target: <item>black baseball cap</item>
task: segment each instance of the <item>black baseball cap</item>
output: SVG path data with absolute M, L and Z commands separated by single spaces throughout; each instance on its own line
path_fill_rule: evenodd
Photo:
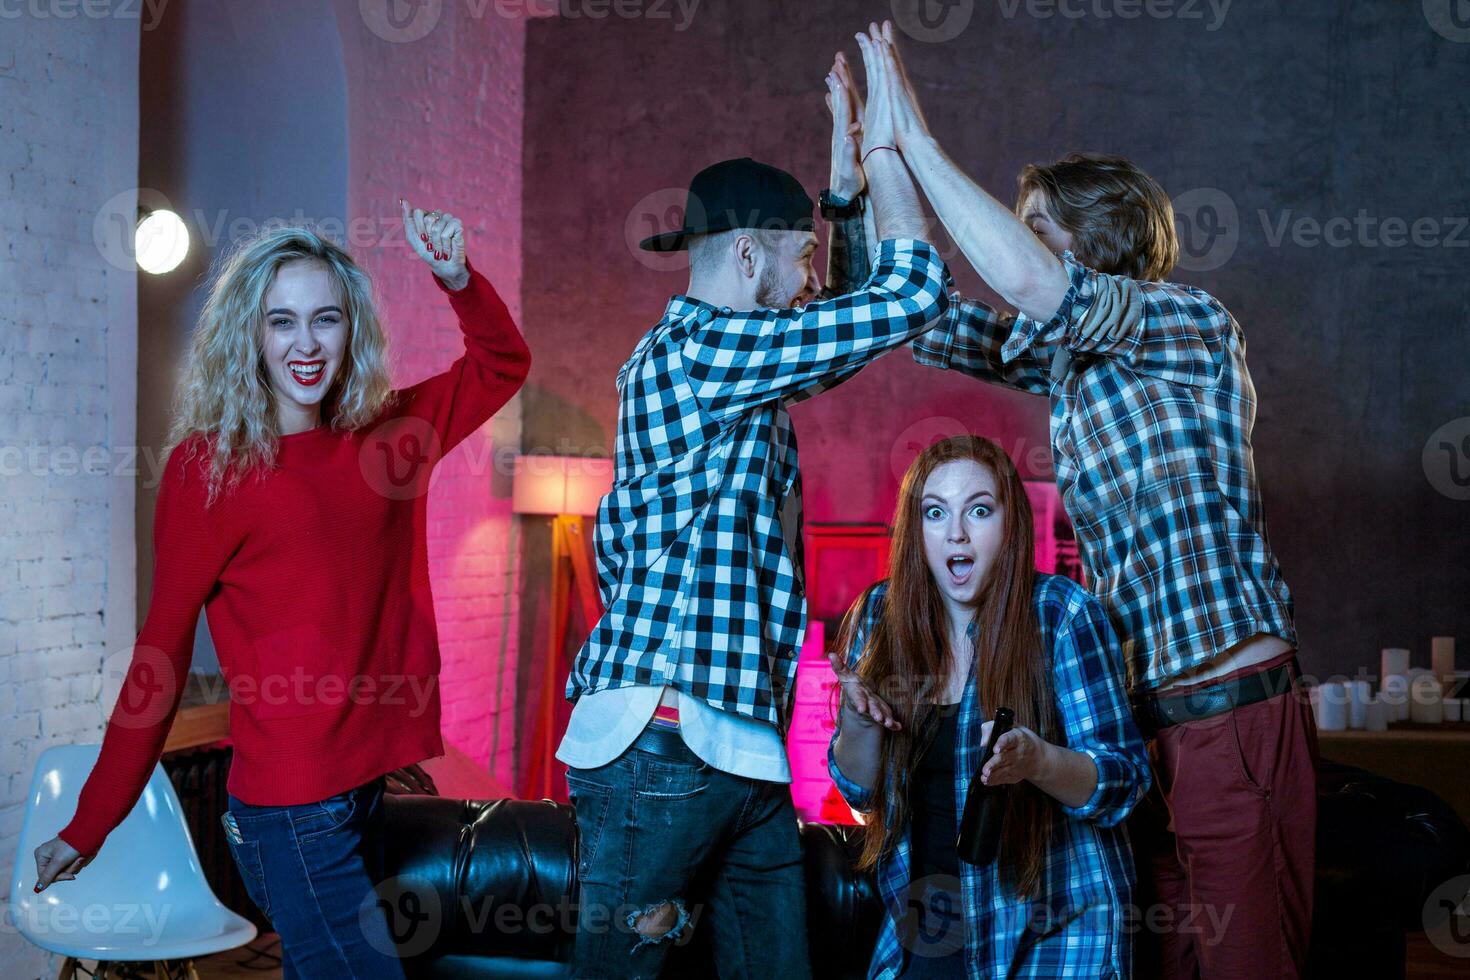
M 813 203 L 795 178 L 784 170 L 743 157 L 714 164 L 699 172 L 690 183 L 682 229 L 646 238 L 640 244 L 640 248 L 647 251 L 669 252 L 687 249 L 689 236 L 744 228 L 807 231 L 814 231 Z

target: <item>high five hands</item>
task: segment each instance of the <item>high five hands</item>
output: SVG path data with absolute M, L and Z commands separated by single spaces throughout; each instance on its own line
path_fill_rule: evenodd
M 419 257 L 425 261 L 441 281 L 452 290 L 462 289 L 469 281 L 462 222 L 456 216 L 437 210 L 426 212 L 412 206 L 400 197 L 406 239 Z
M 897 49 L 893 22 L 886 21 L 881 25 L 870 23 L 868 31 L 856 35 L 863 58 L 868 90 L 868 108 L 866 112 L 843 55 L 839 53 L 833 71 L 828 77 L 829 105 L 839 101 L 832 92 L 834 80 L 847 90 L 850 103 L 863 116 L 860 131 L 863 137 L 862 150 L 864 156 L 876 147 L 887 145 L 902 151 L 905 146 L 929 137 L 929 129 Z M 834 128 L 837 113 L 834 107 Z
M 826 79 L 827 88 L 826 103 L 833 116 L 831 164 L 829 187 L 833 194 L 847 201 L 853 201 L 866 188 L 866 179 L 861 164 L 862 115 L 863 106 L 844 54 L 838 51 Z

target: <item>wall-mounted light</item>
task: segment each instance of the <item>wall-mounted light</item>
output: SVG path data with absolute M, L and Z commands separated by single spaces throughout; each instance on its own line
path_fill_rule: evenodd
M 135 234 L 135 254 L 139 269 L 152 274 L 163 274 L 173 270 L 184 260 L 189 248 L 189 235 L 187 227 L 179 215 L 170 210 L 161 209 L 145 212 L 137 223 Z

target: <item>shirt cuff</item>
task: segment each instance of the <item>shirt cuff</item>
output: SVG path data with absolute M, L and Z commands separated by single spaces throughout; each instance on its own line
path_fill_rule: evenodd
M 948 370 L 952 366 L 953 348 L 958 331 L 955 317 L 960 305 L 952 300 L 951 304 L 942 324 L 915 338 L 910 345 L 914 360 L 921 365 Z
M 1061 340 L 1080 322 L 1090 308 L 1096 296 L 1096 274 L 1078 262 L 1070 249 L 1060 257 L 1069 278 L 1069 286 L 1056 312 L 1046 321 L 1035 320 L 1019 312 L 1010 334 L 1001 349 L 1001 361 L 1008 364 L 1034 346 Z
M 1148 788 L 1148 779 L 1138 779 L 1135 767 L 1121 759 L 1115 753 L 1100 751 L 1090 745 L 1075 749 L 1092 759 L 1097 771 L 1097 785 L 1091 797 L 1079 807 L 1062 806 L 1063 813 L 1072 819 L 1091 821 L 1103 827 L 1112 827 L 1121 823 L 1141 799 Z
M 871 812 L 873 791 L 859 786 L 846 777 L 841 771 L 835 759 L 835 749 L 836 735 L 829 744 L 827 758 L 829 775 L 840 793 L 852 808 L 861 812 Z

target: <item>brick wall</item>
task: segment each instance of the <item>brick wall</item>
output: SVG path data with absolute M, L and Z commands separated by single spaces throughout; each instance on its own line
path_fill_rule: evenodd
M 372 4 L 335 0 L 348 79 L 350 150 L 349 214 L 392 221 L 401 195 L 420 207 L 440 207 L 464 219 L 469 260 L 493 282 L 519 320 L 521 276 L 521 147 L 525 27 L 522 20 L 499 15 L 503 6 L 452 2 L 422 4 L 406 26 L 372 18 Z M 515 522 L 510 514 L 508 466 L 495 464 L 501 453 L 514 451 L 520 444 L 520 397 L 516 398 L 480 433 L 465 442 L 439 468 L 430 501 L 430 559 L 442 656 L 441 683 L 444 737 L 506 785 L 513 785 L 517 612 Z M 400 246 L 366 252 L 395 351 L 395 383 L 411 382 L 443 369 L 464 350 L 456 320 L 419 263 Z
M 49 745 L 97 740 L 104 720 L 97 703 L 105 654 L 128 646 L 135 626 L 132 530 L 133 475 L 128 447 L 134 440 L 137 329 L 134 278 L 113 264 L 119 224 L 94 221 L 100 213 L 126 217 L 136 205 L 138 19 L 36 16 L 0 21 L 0 210 L 0 604 L 0 880 L 8 890 L 30 775 L 41 752 Z M 55 975 L 47 956 L 21 939 L 8 924 L 0 932 L 0 956 L 7 978 Z M 94 226 L 104 235 L 99 249 Z

